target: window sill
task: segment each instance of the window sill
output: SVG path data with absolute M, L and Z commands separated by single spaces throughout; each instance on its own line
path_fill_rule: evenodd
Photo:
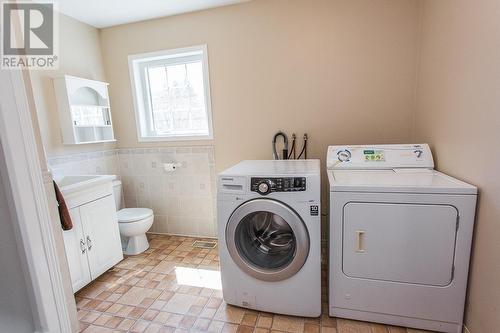
M 173 142 L 194 141 L 199 141 L 212 142 L 214 138 L 210 135 L 211 136 L 173 136 L 167 137 L 159 136 L 143 137 L 139 137 L 138 140 L 139 143 L 144 142 Z

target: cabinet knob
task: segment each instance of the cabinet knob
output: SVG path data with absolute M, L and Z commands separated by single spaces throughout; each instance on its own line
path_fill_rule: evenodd
M 87 243 L 88 250 L 90 251 L 92 247 L 92 242 L 89 236 L 87 235 L 86 239 Z
M 85 243 L 83 239 L 80 239 L 80 246 L 82 254 L 84 254 L 86 251 Z

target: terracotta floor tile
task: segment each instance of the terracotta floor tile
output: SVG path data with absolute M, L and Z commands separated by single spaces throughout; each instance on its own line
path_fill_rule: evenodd
M 272 329 L 282 331 L 296 333 L 302 333 L 304 328 L 304 319 L 299 317 L 286 316 L 282 315 L 275 315 L 273 319 Z
M 180 324 L 182 320 L 183 316 L 179 314 L 170 314 L 166 321 L 165 325 L 174 327 L 178 327 Z
M 271 316 L 267 316 L 259 315 L 257 323 L 257 327 L 265 328 L 269 329 L 272 327 L 273 317 Z
M 105 325 L 109 319 L 113 318 L 112 317 L 111 315 L 103 314 L 101 314 L 98 319 L 96 319 L 93 323 L 93 324 L 102 326 L 106 326 Z
M 104 312 L 110 307 L 114 304 L 113 303 L 106 301 L 104 301 L 95 307 L 96 312 L 97 311 Z
M 239 324 L 240 324 L 245 312 L 244 311 L 243 309 L 236 307 L 230 305 L 222 304 L 220 308 L 217 311 L 214 317 L 214 319 L 230 323 Z
M 214 320 L 213 322 L 212 320 L 207 330 L 207 332 L 214 333 L 220 333 L 222 330 L 224 326 L 224 322 L 216 321 Z
M 147 310 L 146 310 L 142 316 L 142 319 L 149 321 L 152 321 L 159 313 L 159 311 L 157 310 L 149 309 Z
M 320 322 L 321 320 L 321 326 L 336 327 L 337 325 L 337 323 L 336 318 L 331 317 L 326 314 L 323 314 L 321 317 Z
M 225 333 L 236 333 L 239 325 L 235 324 L 227 323 L 225 323 L 222 329 L 222 332 Z
M 320 333 L 320 326 L 315 324 L 308 323 L 304 323 L 304 333 Z
M 177 264 L 178 263 L 167 261 L 162 261 L 152 269 L 152 272 L 159 272 L 157 273 L 167 274 L 173 271 L 175 268 Z
M 88 326 L 89 328 L 89 324 L 84 324 L 86 323 L 79 322 L 79 331 L 77 332 L 83 332 Z
M 377 324 L 373 323 L 371 324 L 370 324 L 372 332 L 375 333 L 387 333 L 389 332 L 387 326 L 381 324 Z M 408 332 L 409 333 L 409 329 Z
M 151 322 L 140 320 L 134 324 L 130 330 L 130 332 L 135 333 L 140 333 L 144 332 L 147 328 Z
M 337 329 L 333 327 L 321 327 L 321 333 L 338 333 Z
M 96 312 L 88 312 L 81 320 L 82 322 L 87 323 L 92 323 L 97 319 L 99 318 L 100 314 Z
M 337 322 L 337 331 L 341 333 L 359 333 L 358 325 L 356 321 L 344 319 L 338 319 Z
M 130 312 L 134 310 L 134 308 L 133 306 L 123 305 L 122 306 L 119 311 L 114 314 L 122 317 L 126 317 L 129 316 Z
M 179 325 L 180 328 L 189 329 L 193 326 L 197 318 L 195 316 L 185 315 L 182 319 Z
M 155 323 L 151 323 L 144 332 L 147 333 L 159 333 L 163 326 L 159 324 Z
M 218 308 L 222 302 L 222 299 L 217 297 L 211 297 L 208 301 L 206 305 L 209 308 Z
M 152 320 L 155 322 L 163 324 L 167 324 L 166 323 L 170 315 L 170 313 L 162 311 L 160 311 Z
M 174 333 L 176 330 L 176 328 L 167 326 L 162 326 L 159 332 L 157 333 Z
M 200 315 L 202 310 L 203 310 L 203 306 L 192 305 L 189 309 L 187 313 L 188 314 L 194 316 L 198 316 Z
M 198 296 L 194 304 L 195 305 L 203 307 L 207 304 L 209 298 L 201 296 Z
M 162 300 L 158 300 L 154 301 L 149 308 L 151 309 L 160 310 L 165 306 L 167 302 Z
M 254 327 L 239 325 L 237 331 L 237 333 L 253 333 L 254 329 Z
M 113 332 L 113 330 L 111 329 L 99 326 L 90 325 L 82 332 L 85 333 L 104 333 Z
M 155 299 L 156 298 L 145 298 L 139 305 L 140 307 L 144 307 L 148 308 L 149 307 L 154 303 Z
M 119 325 L 118 325 L 117 329 L 122 330 L 128 331 L 135 323 L 135 321 L 131 319 L 126 318 L 125 317 Z
M 256 327 L 253 332 L 254 333 L 269 333 L 270 331 L 269 329 L 261 328 Z
M 184 294 L 174 294 L 172 298 L 168 301 L 163 310 L 168 312 L 182 314 L 186 314 L 190 308 L 196 300 L 197 297 L 192 295 Z
M 210 319 L 202 318 L 198 318 L 195 322 L 193 326 L 193 329 L 206 332 L 211 323 L 211 321 Z
M 257 318 L 258 316 L 254 314 L 245 313 L 242 319 L 241 324 L 241 325 L 253 327 L 256 325 Z
M 218 249 L 203 249 L 191 247 L 196 238 L 161 235 L 147 235 L 150 239 L 150 247 L 145 253 L 135 256 L 128 256 L 112 269 L 102 275 L 75 295 L 81 331 L 103 333 L 117 330 L 123 332 L 174 333 L 199 333 L 204 332 L 219 333 L 223 332 L 264 333 L 424 333 L 422 331 L 342 319 L 328 317 L 328 290 L 327 286 L 328 260 L 322 260 L 322 316 L 318 318 L 306 318 L 278 315 L 241 308 L 225 304 L 221 290 L 178 284 L 176 267 L 219 270 Z M 322 253 L 325 259 L 328 255 L 324 242 Z
M 144 299 L 149 298 L 149 296 L 152 292 L 152 290 L 150 289 L 143 288 L 135 286 L 131 288 L 124 294 L 118 299 L 117 303 L 136 306 L 140 304 Z
M 94 298 L 101 300 L 106 300 L 110 295 L 111 297 L 112 293 L 108 291 L 104 291 L 102 292 Z
M 106 301 L 113 302 L 113 303 L 117 301 L 121 296 L 121 294 L 117 293 L 112 293 L 106 300 Z
M 88 312 L 90 311 L 82 310 L 78 310 L 77 312 L 77 316 L 78 320 L 80 320 L 85 316 L 90 313 Z
M 128 314 L 128 318 L 129 317 L 136 319 L 140 318 L 146 310 L 146 309 L 138 307 L 134 307 Z
M 405 328 L 393 326 L 388 326 L 388 329 L 389 333 L 405 333 L 407 332 Z
M 115 316 L 113 316 L 106 322 L 105 326 L 111 328 L 117 328 L 123 320 L 124 318 L 119 317 Z
M 115 304 L 117 303 L 113 304 L 105 311 L 108 313 L 115 314 L 119 312 L 123 306 L 124 305 L 119 304 Z

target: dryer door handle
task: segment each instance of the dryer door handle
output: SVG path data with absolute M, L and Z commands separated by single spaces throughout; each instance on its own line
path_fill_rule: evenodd
M 356 236 L 357 240 L 356 244 L 357 244 L 356 248 L 356 252 L 359 253 L 364 253 L 365 251 L 365 231 L 363 230 L 356 230 Z

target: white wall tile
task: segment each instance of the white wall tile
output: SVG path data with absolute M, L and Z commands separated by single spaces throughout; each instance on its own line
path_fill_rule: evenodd
M 176 147 L 129 149 L 120 149 L 82 154 L 70 155 L 49 159 L 49 164 L 52 168 L 55 175 L 84 174 L 117 174 L 122 181 L 122 186 L 125 207 L 145 207 L 154 209 L 155 219 L 151 230 L 152 232 L 211 237 L 216 236 L 215 200 L 216 196 L 214 158 L 213 147 L 209 146 L 201 147 Z M 180 163 L 181 167 L 173 172 L 164 172 L 163 163 Z

